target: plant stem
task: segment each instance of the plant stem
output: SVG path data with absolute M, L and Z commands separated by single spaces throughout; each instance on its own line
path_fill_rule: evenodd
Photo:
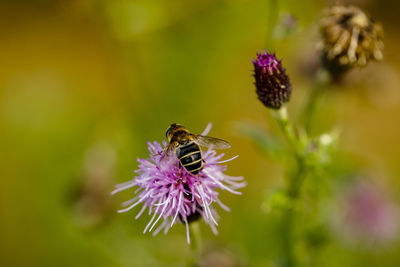
M 279 110 L 275 111 L 273 114 L 278 123 L 278 124 L 286 139 L 292 149 L 294 149 L 294 153 L 297 155 L 298 148 L 297 147 L 297 139 L 292 126 L 289 119 L 286 107 L 282 106 Z
M 282 266 L 291 267 L 296 265 L 296 259 L 293 245 L 294 241 L 293 234 L 294 211 L 295 203 L 298 199 L 301 186 L 307 173 L 306 158 L 305 160 L 306 155 L 302 152 L 303 146 L 297 137 L 291 124 L 288 116 L 286 107 L 281 107 L 281 109 L 275 112 L 275 117 L 281 130 L 290 146 L 293 152 L 296 162 L 296 171 L 290 175 L 290 179 L 288 181 L 287 193 L 291 200 L 292 205 L 287 209 L 282 222 L 283 253 L 284 257 Z
M 273 33 L 277 23 L 278 19 L 279 9 L 278 0 L 269 0 L 268 10 L 268 14 L 267 18 L 268 18 L 267 24 L 266 43 L 266 48 L 270 51 L 274 51 L 275 49 L 275 45 Z
M 189 229 L 191 240 L 190 244 L 191 250 L 191 257 L 188 262 L 186 266 L 191 267 L 196 266 L 196 262 L 201 251 L 201 233 L 199 223 L 198 221 L 194 221 L 189 224 Z
M 310 91 L 308 99 L 301 116 L 301 119 L 304 124 L 305 129 L 307 133 L 310 133 L 315 112 L 318 106 L 318 103 L 321 98 L 322 97 L 326 87 L 330 82 L 331 78 L 327 70 L 321 68 L 317 71 L 316 78 L 311 87 L 311 91 Z
M 191 237 L 191 246 L 193 251 L 197 254 L 200 252 L 201 248 L 201 233 L 200 226 L 198 221 L 194 221 L 196 222 L 192 222 L 189 224 L 189 228 Z

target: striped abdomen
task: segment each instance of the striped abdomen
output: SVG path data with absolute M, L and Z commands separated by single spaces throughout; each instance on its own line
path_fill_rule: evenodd
M 176 150 L 176 154 L 179 160 L 181 165 L 189 172 L 195 175 L 199 173 L 203 166 L 203 160 L 202 160 L 200 147 L 194 142 L 190 142 L 186 144 L 178 146 Z

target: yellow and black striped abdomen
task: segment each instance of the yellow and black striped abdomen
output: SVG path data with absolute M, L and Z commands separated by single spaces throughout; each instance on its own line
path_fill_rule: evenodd
M 190 142 L 186 144 L 178 146 L 176 150 L 176 154 L 179 160 L 181 165 L 189 172 L 195 175 L 199 173 L 199 172 L 203 166 L 203 160 L 202 160 L 200 147 L 194 142 Z

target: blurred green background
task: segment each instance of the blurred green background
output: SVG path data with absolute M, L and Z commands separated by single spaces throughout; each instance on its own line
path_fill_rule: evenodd
M 276 248 L 273 236 L 277 218 L 262 210 L 266 190 L 283 185 L 284 169 L 238 131 L 240 123 L 249 123 L 273 132 L 278 128 L 255 96 L 250 59 L 264 48 L 276 51 L 289 73 L 294 88 L 289 110 L 294 117 L 304 103 L 311 81 L 306 69 L 312 64 L 317 36 L 317 23 L 320 11 L 332 3 L 328 1 L 304 0 L 279 0 L 279 11 L 270 9 L 269 1 L 247 0 L 196 1 L 128 0 L 62 0 L 10 1 L 0 0 L 0 266 L 183 266 L 190 251 L 183 226 L 177 225 L 166 235 L 141 234 L 149 218 L 145 215 L 138 220 L 133 219 L 139 209 L 123 214 L 116 213 L 120 203 L 132 197 L 133 191 L 125 192 L 113 197 L 109 194 L 114 184 L 132 179 L 137 157 L 148 157 L 146 141 L 163 140 L 165 130 L 170 123 L 179 122 L 194 132 L 201 132 L 209 121 L 215 123 L 210 135 L 228 140 L 233 144 L 226 156 L 241 155 L 238 159 L 229 163 L 228 174 L 236 176 L 244 175 L 248 184 L 241 197 L 222 192 L 222 199 L 233 210 L 229 213 L 218 208 L 221 217 L 218 236 L 214 236 L 206 225 L 202 225 L 208 263 L 204 266 L 275 266 Z M 385 31 L 385 60 L 353 72 L 347 77 L 346 84 L 331 91 L 318 113 L 315 133 L 320 133 L 338 125 L 342 132 L 340 144 L 343 150 L 353 155 L 354 161 L 381 183 L 395 203 L 399 197 L 400 104 L 399 1 L 355 0 L 347 2 L 362 5 L 375 18 L 382 23 Z M 316 266 L 400 266 L 400 243 L 396 240 L 384 246 L 367 246 L 362 242 L 350 244 L 336 240 L 324 249 Z M 268 38 L 270 15 L 278 17 L 288 12 L 296 18 L 298 26 L 287 36 L 280 36 L 273 46 Z

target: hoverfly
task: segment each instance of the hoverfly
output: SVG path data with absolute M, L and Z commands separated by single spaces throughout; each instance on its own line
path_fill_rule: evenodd
M 189 172 L 196 176 L 206 163 L 202 157 L 201 152 L 200 146 L 207 147 L 212 147 L 218 149 L 225 149 L 230 148 L 230 144 L 226 141 L 219 139 L 207 136 L 196 134 L 191 133 L 183 126 L 175 123 L 170 125 L 166 132 L 166 136 L 168 140 L 168 144 L 165 150 L 163 157 L 170 155 L 174 152 L 179 161 L 179 172 L 182 166 Z

